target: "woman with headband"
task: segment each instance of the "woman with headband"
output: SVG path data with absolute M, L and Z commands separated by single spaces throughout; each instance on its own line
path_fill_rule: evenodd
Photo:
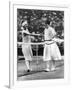
M 31 43 L 31 37 L 28 35 L 31 33 L 29 33 L 27 20 L 23 22 L 22 25 L 21 30 L 22 28 L 22 40 L 23 38 L 22 51 L 25 59 L 25 63 L 27 67 L 27 68 L 28 73 L 31 69 L 30 68 L 30 61 L 32 61 L 32 57 L 33 55 L 31 45 L 32 44 L 28 44 Z

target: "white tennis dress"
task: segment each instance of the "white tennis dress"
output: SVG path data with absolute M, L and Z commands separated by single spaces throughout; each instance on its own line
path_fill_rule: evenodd
M 43 56 L 44 61 L 53 60 L 61 60 L 61 55 L 58 47 L 55 41 L 47 41 L 48 40 L 52 39 L 52 36 L 53 38 L 56 34 L 55 30 L 51 27 L 50 26 L 44 30 L 44 39 L 46 40 L 46 44 L 45 43 Z
M 33 61 L 32 60 L 32 55 L 33 57 L 31 46 L 29 43 L 31 43 L 31 39 L 29 35 L 23 36 L 22 34 L 23 37 L 23 38 L 22 51 L 25 58 L 25 60 Z M 29 31 L 27 30 L 26 31 L 22 31 L 24 32 L 21 34 L 25 33 L 29 34 Z

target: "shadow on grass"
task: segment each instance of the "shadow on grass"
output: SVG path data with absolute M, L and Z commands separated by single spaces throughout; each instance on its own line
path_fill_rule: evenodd
M 10 86 L 9 85 L 5 85 L 6 88 L 10 89 Z
M 34 71 L 28 72 L 24 72 L 24 74 L 18 75 L 18 77 L 25 76 L 37 73 L 42 72 L 44 72 L 44 70 L 40 70 L 42 71 Z

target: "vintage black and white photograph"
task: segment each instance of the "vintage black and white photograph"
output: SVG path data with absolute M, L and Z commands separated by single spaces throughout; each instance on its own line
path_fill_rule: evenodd
M 41 80 L 48 79 L 46 80 L 55 79 L 63 79 L 64 77 L 64 11 L 60 10 L 51 10 L 31 9 L 17 8 L 17 79 L 18 81 L 33 80 Z

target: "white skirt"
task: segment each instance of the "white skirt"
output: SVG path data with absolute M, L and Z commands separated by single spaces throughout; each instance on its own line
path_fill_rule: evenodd
M 22 50 L 25 60 L 27 60 L 32 61 L 32 57 L 33 55 L 31 47 L 31 45 L 25 44 L 23 45 L 22 46 Z
M 45 44 L 44 48 L 43 59 L 44 61 L 53 60 L 61 60 L 61 56 L 60 51 L 55 41 L 54 43 L 53 43 L 49 45 Z

